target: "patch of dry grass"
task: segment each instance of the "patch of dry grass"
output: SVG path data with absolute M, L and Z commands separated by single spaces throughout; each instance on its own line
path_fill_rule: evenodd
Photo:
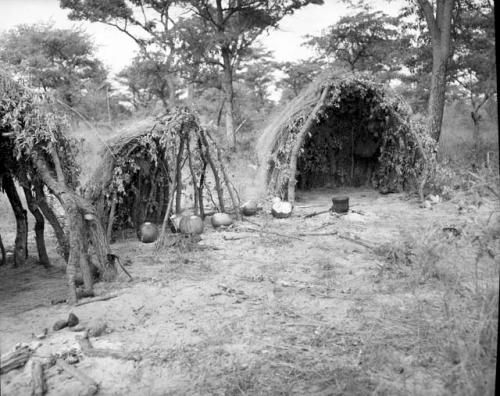
M 443 232 L 442 226 L 435 225 L 416 235 L 409 235 L 393 246 L 386 246 L 384 253 L 386 261 L 380 268 L 379 277 L 385 282 L 393 284 L 392 292 L 401 298 L 400 305 L 389 305 L 379 318 L 377 327 L 383 330 L 383 336 L 380 332 L 370 333 L 372 350 L 366 354 L 378 368 L 397 361 L 397 350 L 412 358 L 408 364 L 415 370 L 419 370 L 430 382 L 430 376 L 438 373 L 443 392 L 462 395 L 494 395 L 497 348 L 499 264 L 497 258 L 500 253 L 499 245 L 500 223 L 491 219 L 484 221 L 473 219 L 461 229 L 459 237 Z M 373 316 L 366 319 L 367 324 L 376 321 Z

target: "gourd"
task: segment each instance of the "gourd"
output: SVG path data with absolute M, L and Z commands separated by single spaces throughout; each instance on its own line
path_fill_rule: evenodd
M 292 205 L 290 202 L 282 201 L 278 201 L 273 203 L 271 210 L 272 215 L 276 218 L 286 218 L 290 217 L 293 209 Z
M 246 202 L 241 206 L 241 211 L 243 215 L 248 216 L 252 216 L 256 214 L 258 209 L 256 201 L 250 200 Z
M 233 221 L 230 215 L 225 213 L 216 213 L 212 216 L 211 220 L 212 226 L 215 228 L 222 226 L 227 226 L 232 225 Z
M 203 233 L 204 225 L 202 220 L 200 217 L 193 215 L 190 216 L 183 216 L 179 223 L 179 228 L 180 232 L 184 234 L 195 235 Z
M 138 234 L 140 241 L 144 243 L 151 243 L 156 241 L 158 237 L 159 233 L 158 228 L 155 224 L 149 222 L 145 222 L 140 226 Z

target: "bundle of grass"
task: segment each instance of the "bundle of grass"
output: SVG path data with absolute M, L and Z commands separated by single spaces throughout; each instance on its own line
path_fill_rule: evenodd
M 408 107 L 401 98 L 393 95 L 382 86 L 357 75 L 343 74 L 321 78 L 312 84 L 281 112 L 263 133 L 258 143 L 261 181 L 266 185 L 269 192 L 291 202 L 295 200 L 295 188 L 307 189 L 322 186 L 358 186 L 370 184 L 382 192 L 402 191 L 417 186 L 422 190 L 423 182 L 433 162 L 435 143 L 421 126 L 410 123 Z
M 27 257 L 27 213 L 18 194 L 15 181 L 21 186 L 25 194 L 27 206 L 35 218 L 35 236 L 40 262 L 46 266 L 50 265 L 45 246 L 44 233 L 45 218 L 52 225 L 67 263 L 67 271 L 70 302 L 76 302 L 77 298 L 75 280 L 76 269 L 79 265 L 83 275 L 86 292 L 91 294 L 93 285 L 93 269 L 96 263 L 100 273 L 108 279 L 114 278 L 117 271 L 113 264 L 108 261 L 109 247 L 93 206 L 76 192 L 79 168 L 75 161 L 76 151 L 76 143 L 66 135 L 67 123 L 65 117 L 59 114 L 50 97 L 28 88 L 4 73 L 0 73 L 0 187 L 7 195 L 15 214 L 17 227 L 14 254 L 14 265 L 23 265 Z M 57 217 L 46 200 L 49 193 L 57 199 L 64 210 L 68 225 L 67 236 Z M 91 262 L 91 256 L 96 257 L 95 263 Z
M 182 211 L 182 195 L 185 184 L 193 187 L 192 195 L 195 215 L 205 217 L 204 192 L 212 193 L 207 186 L 208 170 L 212 174 L 218 203 L 214 203 L 219 211 L 225 211 L 224 191 L 227 187 L 234 209 L 238 208 L 237 196 L 226 171 L 222 159 L 222 154 L 209 132 L 200 126 L 197 116 L 188 107 L 180 107 L 155 120 L 145 120 L 119 132 L 119 137 L 109 142 L 102 156 L 102 162 L 86 187 L 86 194 L 98 208 L 99 216 L 107 226 L 108 238 L 111 234 L 113 229 L 136 228 L 145 221 L 156 223 L 165 223 L 160 236 L 160 241 L 165 232 L 166 220 L 174 209 L 177 214 Z M 189 183 L 182 180 L 187 176 Z

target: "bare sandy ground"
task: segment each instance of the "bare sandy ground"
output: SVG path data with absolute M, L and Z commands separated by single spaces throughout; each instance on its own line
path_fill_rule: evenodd
M 428 210 L 401 194 L 381 195 L 373 190 L 344 190 L 350 197 L 351 213 L 341 216 L 328 213 L 305 219 L 302 215 L 328 208 L 333 192 L 324 190 L 302 195 L 291 218 L 278 220 L 266 213 L 250 218 L 265 230 L 288 236 L 243 230 L 258 227 L 246 221 L 229 230 L 217 230 L 207 227 L 201 241 L 189 252 L 173 246 L 155 257 L 153 245 L 142 244 L 133 238 L 118 241 L 111 246 L 123 261 L 130 259 L 132 263 L 128 268 L 135 280 L 98 284 L 95 291 L 100 294 L 117 292 L 118 298 L 79 306 L 51 305 L 49 301 L 66 296 L 64 273 L 56 268 L 46 271 L 33 264 L 21 269 L 0 268 L 0 318 L 1 350 L 3 354 L 17 343 L 33 341 L 32 336 L 49 327 L 49 334 L 35 355 L 43 357 L 75 349 L 81 360 L 76 366 L 100 384 L 100 395 L 198 395 L 289 394 L 312 395 L 349 394 L 413 394 L 432 395 L 453 394 L 455 390 L 440 373 L 456 364 L 436 346 L 436 339 L 448 339 L 447 332 L 436 324 L 436 315 L 442 315 L 443 290 L 431 282 L 412 288 L 403 281 L 389 278 L 383 273 L 384 259 L 366 244 L 375 247 L 400 240 L 405 233 L 425 233 L 430 226 L 462 228 L 472 217 L 485 219 L 495 208 L 484 204 L 471 215 L 458 212 L 456 202 L 439 203 Z M 83 325 L 100 320 L 107 323 L 109 332 L 91 340 L 95 347 L 137 352 L 143 358 L 137 362 L 111 358 L 90 358 L 81 354 L 75 337 L 80 334 L 64 329 L 55 333 L 51 327 L 58 319 L 65 319 L 70 312 L 76 313 Z M 55 367 L 46 370 L 48 395 L 83 395 L 84 385 Z M 30 395 L 30 369 L 13 370 L 1 378 L 1 395 Z M 334 231 L 355 240 L 340 238 Z

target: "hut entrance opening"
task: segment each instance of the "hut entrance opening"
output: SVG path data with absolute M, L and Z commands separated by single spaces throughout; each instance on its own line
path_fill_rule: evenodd
M 368 91 L 361 95 L 357 92 L 347 95 L 340 95 L 340 102 L 333 105 L 326 105 L 317 122 L 306 135 L 297 163 L 297 188 L 304 190 L 321 187 L 351 186 L 356 187 L 371 184 L 372 175 L 378 164 L 383 131 L 388 127 L 388 117 L 385 109 L 381 107 L 374 92 Z

